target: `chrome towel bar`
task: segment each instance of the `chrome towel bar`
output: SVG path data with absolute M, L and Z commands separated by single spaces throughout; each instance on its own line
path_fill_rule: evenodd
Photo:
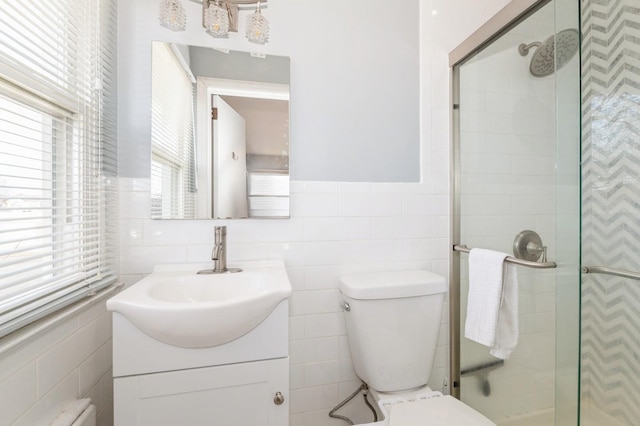
M 617 276 L 636 280 L 640 280 L 640 273 L 626 270 L 607 267 L 601 266 L 586 266 L 581 269 L 583 274 L 603 274 Z
M 486 372 L 487 370 L 491 370 L 500 367 L 504 366 L 504 360 L 500 359 L 471 367 L 464 369 L 460 371 L 461 376 L 465 376 L 478 373 Z
M 556 268 L 557 266 L 556 262 L 541 262 L 531 261 L 520 259 L 511 256 L 505 257 L 505 262 L 536 269 L 549 269 Z M 455 244 L 453 247 L 453 251 L 465 253 L 469 253 L 472 249 L 465 245 Z

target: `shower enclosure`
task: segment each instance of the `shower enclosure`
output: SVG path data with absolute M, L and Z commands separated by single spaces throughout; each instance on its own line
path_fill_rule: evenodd
M 453 247 L 450 304 L 452 393 L 500 425 L 635 425 L 640 417 L 640 282 L 640 235 L 640 76 L 640 1 L 515 0 L 450 54 L 452 77 L 453 166 Z M 510 254 L 508 261 L 516 264 L 519 286 L 519 341 L 516 349 L 506 361 L 490 356 L 489 349 L 464 337 L 468 287 L 468 251 L 473 248 L 492 249 Z

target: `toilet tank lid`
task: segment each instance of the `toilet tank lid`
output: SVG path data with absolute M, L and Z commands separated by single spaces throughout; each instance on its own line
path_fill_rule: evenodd
M 444 293 L 448 290 L 445 278 L 437 274 L 428 271 L 420 270 L 406 270 L 404 271 L 387 271 L 368 273 L 361 273 L 346 275 L 340 278 L 340 289 L 342 293 L 354 299 L 383 299 L 402 298 Z

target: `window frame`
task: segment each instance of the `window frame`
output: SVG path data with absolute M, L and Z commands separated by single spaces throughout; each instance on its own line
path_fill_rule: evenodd
M 0 27 L 4 36 L 0 41 L 0 97 L 52 120 L 49 135 L 42 129 L 42 153 L 49 149 L 48 158 L 42 160 L 43 169 L 51 176 L 42 178 L 40 187 L 34 182 L 27 183 L 29 174 L 20 171 L 20 165 L 15 165 L 14 176 L 0 167 L 0 179 L 14 177 L 13 188 L 33 189 L 30 195 L 48 207 L 37 207 L 50 222 L 44 223 L 22 217 L 0 216 L 0 248 L 20 239 L 20 232 L 27 233 L 36 230 L 32 239 L 44 241 L 16 250 L 7 249 L 0 258 L 0 278 L 5 277 L 5 283 L 0 282 L 0 339 L 40 319 L 111 286 L 117 281 L 117 260 L 112 251 L 117 245 L 117 239 L 107 227 L 118 220 L 113 199 L 117 195 L 115 173 L 117 166 L 115 132 L 115 76 L 116 12 L 116 0 L 63 0 L 52 3 L 34 3 L 27 0 L 14 0 L 0 9 Z M 0 128 L 0 153 L 11 153 L 12 135 Z M 17 254 L 34 250 L 32 258 L 20 261 Z M 9 220 L 14 221 L 18 229 L 2 226 Z M 1 121 L 12 123 L 9 113 Z M 15 142 L 25 137 L 15 134 Z

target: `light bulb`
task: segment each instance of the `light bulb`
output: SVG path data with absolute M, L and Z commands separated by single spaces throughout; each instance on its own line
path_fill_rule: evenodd
M 260 7 L 260 3 L 258 2 L 256 10 L 254 13 L 247 17 L 246 32 L 246 36 L 249 41 L 255 43 L 260 44 L 264 44 L 268 41 L 269 33 L 269 24 L 268 22 L 261 13 Z
M 161 26 L 165 27 L 173 31 L 183 31 L 186 27 L 186 16 L 182 4 L 179 0 L 161 0 L 159 17 Z
M 207 9 L 205 15 L 205 29 L 212 37 L 228 37 L 229 29 L 229 18 L 227 10 L 219 5 L 220 4 L 211 3 Z

